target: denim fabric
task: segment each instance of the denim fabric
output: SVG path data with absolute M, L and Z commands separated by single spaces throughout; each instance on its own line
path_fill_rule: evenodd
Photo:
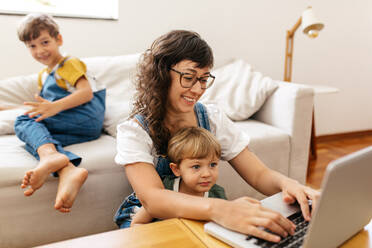
M 209 121 L 208 115 L 206 109 L 202 103 L 197 102 L 194 109 L 197 117 L 198 122 L 198 126 L 203 128 L 209 131 L 211 131 Z
M 169 166 L 170 162 L 168 156 L 162 156 L 164 155 L 158 156 L 156 170 L 159 175 L 159 176 L 172 175 L 173 175 L 173 173 Z
M 140 202 L 136 197 L 134 192 L 126 198 L 121 205 L 114 216 L 114 220 L 117 225 L 121 228 L 125 228 L 129 227 L 132 221 L 132 217 L 135 213 L 134 211 L 142 206 Z M 197 102 L 195 105 L 194 109 L 198 122 L 198 126 L 211 131 L 207 112 L 205 108 L 201 103 Z M 156 170 L 160 177 L 170 175 L 174 175 L 169 165 L 170 162 L 168 157 L 163 155 L 159 155 L 157 159 Z M 145 118 L 141 115 L 136 115 L 135 117 L 141 124 L 144 129 L 149 133 L 149 130 Z
M 94 93 L 93 99 L 89 102 L 74 108 L 63 111 L 54 116 L 45 119 L 39 122 L 34 121 L 39 116 L 31 118 L 27 115 L 22 115 L 16 118 L 15 127 L 15 132 L 19 139 L 26 143 L 25 149 L 33 155 L 38 160 L 40 159 L 37 153 L 37 149 L 42 145 L 49 143 L 55 144 L 57 151 L 66 155 L 75 166 L 79 165 L 82 158 L 62 148 L 68 145 L 90 141 L 98 138 L 101 134 L 103 123 L 105 107 L 105 89 Z M 59 87 L 56 83 L 53 71 L 47 78 L 43 86 L 40 96 L 50 101 L 54 101 L 63 98 L 71 93 Z
M 124 201 L 120 207 L 115 215 L 115 221 L 119 227 L 121 229 L 130 227 L 132 218 L 137 211 L 142 205 L 136 196 L 135 192 L 134 192 L 128 196 Z
M 160 176 L 165 175 L 173 175 L 173 173 L 170 168 L 169 165 L 170 162 L 169 161 L 168 157 L 164 155 L 160 155 L 157 159 L 157 163 L 156 170 L 157 172 Z M 144 116 L 136 114 L 135 117 L 139 123 L 140 123 L 147 133 L 149 133 L 149 129 L 146 121 L 144 117 Z

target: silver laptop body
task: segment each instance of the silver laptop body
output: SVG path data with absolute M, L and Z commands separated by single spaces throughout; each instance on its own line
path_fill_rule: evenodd
M 372 215 L 372 146 L 366 148 L 341 158 L 330 163 L 327 168 L 322 184 L 322 192 L 320 200 L 314 212 L 302 246 L 306 248 L 318 248 L 337 247 L 359 231 L 370 222 Z M 232 231 L 212 222 L 209 222 L 203 226 L 206 232 L 234 247 L 247 248 L 260 247 L 255 244 L 255 239 L 246 240 L 247 235 Z M 282 199 L 281 192 L 261 201 L 262 205 L 279 212 L 287 217 L 299 210 L 297 206 L 285 204 Z

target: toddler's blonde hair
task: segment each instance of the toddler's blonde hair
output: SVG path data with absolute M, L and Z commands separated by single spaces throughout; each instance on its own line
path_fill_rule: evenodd
M 221 147 L 219 143 L 212 133 L 207 130 L 203 128 L 197 127 L 188 127 L 180 130 L 171 138 L 168 144 L 168 150 L 167 154 L 171 161 L 172 162 L 178 164 L 185 158 L 197 158 L 197 159 L 213 157 L 219 159 L 221 155 Z

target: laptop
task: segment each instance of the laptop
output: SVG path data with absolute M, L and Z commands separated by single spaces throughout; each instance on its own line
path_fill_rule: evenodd
M 204 225 L 205 232 L 217 238 L 234 247 L 243 248 L 274 247 L 293 247 L 320 248 L 336 247 L 340 245 L 359 231 L 372 220 L 372 146 L 366 148 L 331 162 L 328 166 L 322 184 L 322 194 L 313 214 L 310 223 L 303 220 L 298 205 L 288 205 L 283 202 L 281 193 L 276 194 L 261 201 L 262 205 L 279 212 L 296 223 L 296 234 L 282 239 L 280 243 L 271 243 L 252 236 L 247 235 L 227 229 L 213 222 L 209 222 Z M 300 225 L 304 228 L 298 231 Z M 286 242 L 287 239 L 291 239 L 291 242 Z

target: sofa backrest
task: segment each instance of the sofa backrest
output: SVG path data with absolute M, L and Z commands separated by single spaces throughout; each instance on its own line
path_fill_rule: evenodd
M 133 98 L 135 91 L 133 83 L 132 84 L 136 71 L 136 66 L 140 56 L 140 54 L 133 54 L 131 55 L 100 57 L 91 57 L 82 59 L 86 64 L 88 69 L 96 79 L 99 86 L 106 88 L 106 110 L 104 122 L 104 130 L 114 137 L 116 136 L 116 127 L 120 122 L 124 120 L 129 116 L 132 106 Z

